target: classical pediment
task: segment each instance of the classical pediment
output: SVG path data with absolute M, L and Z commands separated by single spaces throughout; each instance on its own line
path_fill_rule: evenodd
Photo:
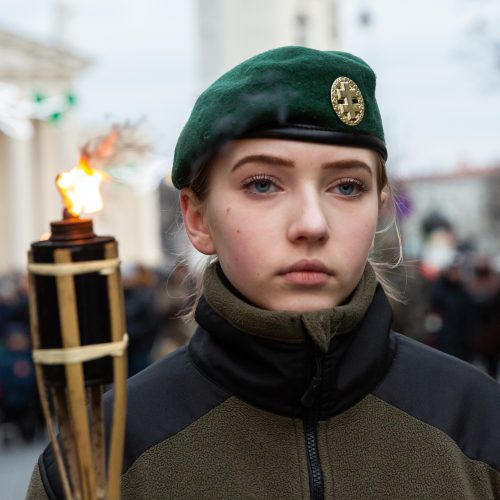
M 0 28 L 0 81 L 50 79 L 72 79 L 91 64 L 90 60 L 61 45 L 42 43 L 20 35 L 12 33 Z

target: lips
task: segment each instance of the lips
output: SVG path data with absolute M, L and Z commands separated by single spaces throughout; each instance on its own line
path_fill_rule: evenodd
M 315 272 L 328 274 L 332 274 L 324 264 L 320 261 L 316 259 L 312 260 L 303 259 L 297 262 L 283 271 L 282 274 L 293 272 Z
M 315 259 L 313 260 L 308 260 L 304 259 L 297 262 L 291 266 L 285 269 L 280 273 L 287 282 L 298 285 L 310 286 L 324 284 L 333 273 L 320 261 Z

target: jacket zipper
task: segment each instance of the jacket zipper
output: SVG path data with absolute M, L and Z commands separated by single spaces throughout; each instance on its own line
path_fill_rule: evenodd
M 317 442 L 317 428 L 319 408 L 319 401 L 317 397 L 322 381 L 323 359 L 323 355 L 318 352 L 315 355 L 315 372 L 307 389 L 301 399 L 301 403 L 306 410 L 306 414 L 303 420 L 306 450 L 309 478 L 310 496 L 312 500 L 324 500 L 324 481 L 321 466 Z

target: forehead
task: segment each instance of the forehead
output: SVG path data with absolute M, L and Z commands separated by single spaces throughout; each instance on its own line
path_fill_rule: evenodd
M 297 165 L 306 164 L 319 164 L 352 161 L 362 162 L 368 165 L 373 173 L 376 168 L 376 153 L 370 149 L 354 147 L 289 140 L 275 139 L 260 139 L 243 139 L 231 141 L 222 147 L 214 159 L 214 164 L 221 163 L 229 168 L 247 156 L 266 155 L 283 159 Z

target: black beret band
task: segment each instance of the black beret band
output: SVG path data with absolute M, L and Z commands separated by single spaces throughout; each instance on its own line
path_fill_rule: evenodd
M 377 151 L 386 162 L 387 158 L 387 149 L 384 141 L 372 135 L 358 132 L 345 133 L 308 125 L 293 124 L 285 126 L 259 129 L 245 133 L 239 138 L 267 138 L 291 140 L 345 146 L 362 147 Z

